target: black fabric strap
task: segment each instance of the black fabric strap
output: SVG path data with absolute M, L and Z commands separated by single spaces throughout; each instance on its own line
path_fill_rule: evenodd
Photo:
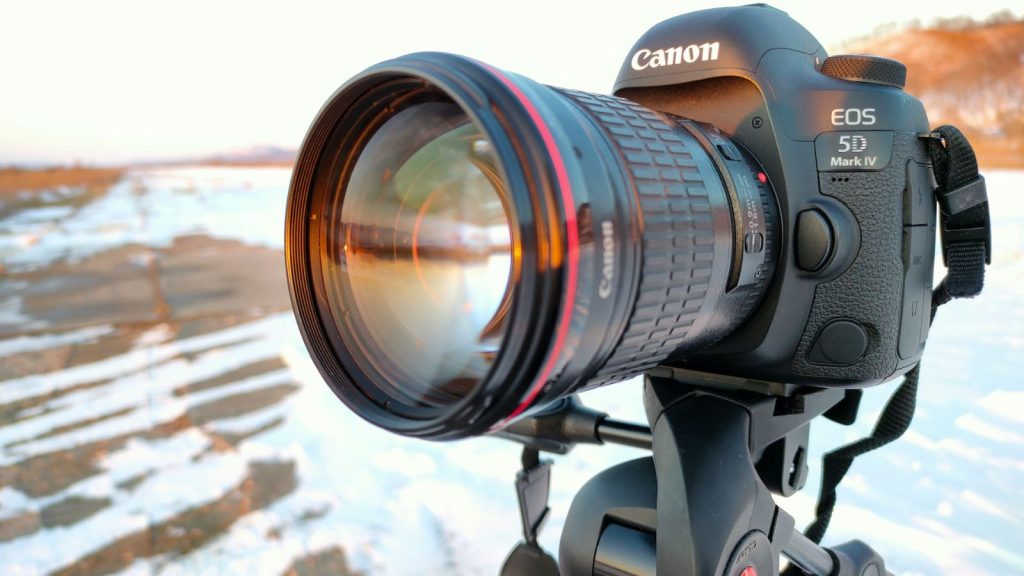
M 521 463 L 523 471 L 528 471 L 538 466 L 540 462 L 539 451 L 536 449 L 529 447 L 524 447 L 521 457 Z
M 972 148 L 961 132 L 953 126 L 942 126 L 929 136 L 928 146 L 938 187 L 935 192 L 941 210 L 942 248 L 948 271 L 946 276 L 933 291 L 931 314 L 933 320 L 938 307 L 954 298 L 971 297 L 981 292 L 984 281 L 984 270 L 991 257 L 991 240 L 988 201 L 983 179 L 978 173 L 977 161 Z M 816 518 L 805 531 L 806 537 L 819 544 L 828 528 L 836 502 L 838 486 L 850 468 L 855 458 L 898 439 L 908 428 L 914 415 L 920 368 L 920 363 L 907 373 L 883 410 L 871 435 L 826 453 L 823 458 L 822 484 L 816 511 Z M 803 573 L 792 563 L 783 576 L 796 576 Z
M 980 293 L 984 282 L 985 265 L 991 261 L 991 233 L 988 200 L 983 178 L 979 174 L 975 153 L 963 134 L 955 127 L 947 125 L 936 129 L 934 136 L 927 141 L 937 183 L 936 197 L 940 207 L 943 255 L 948 271 L 946 281 L 943 287 L 952 298 L 972 297 Z
M 919 364 L 905 375 L 903 382 L 890 399 L 870 435 L 825 454 L 823 458 L 822 487 L 816 510 L 816 518 L 805 531 L 805 535 L 816 543 L 820 543 L 828 527 L 836 501 L 836 489 L 850 468 L 855 458 L 890 443 L 902 436 L 911 423 L 916 405 L 916 396 L 919 377 Z

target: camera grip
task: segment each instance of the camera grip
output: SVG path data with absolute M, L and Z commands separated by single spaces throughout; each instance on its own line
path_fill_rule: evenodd
M 888 165 L 879 171 L 819 172 L 819 189 L 822 195 L 839 200 L 852 214 L 860 232 L 859 249 L 851 264 L 838 276 L 817 285 L 807 322 L 790 367 L 799 375 L 870 384 L 886 379 L 897 371 L 910 368 L 919 358 L 928 322 L 920 316 L 928 312 L 922 296 L 931 290 L 931 274 L 934 255 L 934 203 L 930 186 L 922 194 L 921 185 L 914 190 L 922 213 L 931 209 L 931 217 L 922 226 L 912 226 L 908 182 L 909 166 L 929 163 L 926 147 L 913 132 L 899 131 L 893 133 L 892 157 Z M 835 362 L 820 351 L 824 348 L 838 350 L 854 359 L 847 362 Z

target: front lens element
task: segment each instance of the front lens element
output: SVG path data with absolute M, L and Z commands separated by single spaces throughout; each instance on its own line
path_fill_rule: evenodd
M 321 259 L 330 313 L 356 365 L 391 399 L 410 406 L 449 407 L 467 396 L 487 374 L 502 343 L 510 305 L 514 271 L 510 208 L 491 142 L 458 106 L 445 100 L 415 104 L 394 114 L 377 128 L 360 152 L 347 182 L 341 181 L 324 211 L 326 219 Z

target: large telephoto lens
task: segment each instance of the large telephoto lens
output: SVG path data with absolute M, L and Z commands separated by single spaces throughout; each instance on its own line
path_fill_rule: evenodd
M 286 263 L 291 295 L 300 330 L 317 367 L 335 394 L 360 416 L 381 427 L 410 436 L 449 439 L 485 433 L 568 393 L 631 377 L 676 356 L 708 346 L 726 336 L 746 320 L 764 294 L 775 267 L 778 219 L 774 195 L 757 161 L 732 139 L 709 126 L 651 111 L 625 99 L 554 89 L 466 58 L 422 52 L 373 66 L 340 88 L 318 114 L 300 150 L 287 204 Z

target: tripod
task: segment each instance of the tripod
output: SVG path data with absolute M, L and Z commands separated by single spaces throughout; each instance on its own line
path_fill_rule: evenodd
M 794 529 L 794 519 L 774 503 L 772 492 L 788 497 L 803 487 L 807 471 L 806 460 L 810 420 L 820 415 L 847 425 L 855 420 L 860 394 L 836 389 L 810 389 L 784 385 L 732 381 L 727 388 L 675 369 L 662 369 L 646 376 L 643 399 L 650 427 L 615 421 L 569 397 L 497 434 L 525 445 L 523 468 L 516 481 L 525 538 L 506 559 L 502 576 L 560 574 L 564 576 L 615 575 L 778 576 L 781 553 L 804 573 L 821 576 L 886 576 L 882 558 L 859 539 L 825 550 Z M 538 459 L 539 451 L 563 454 L 579 443 L 603 444 L 609 442 L 650 449 L 653 455 L 616 465 L 589 480 L 574 498 L 562 532 L 558 565 L 537 545 L 537 535 L 546 515 L 550 462 Z

